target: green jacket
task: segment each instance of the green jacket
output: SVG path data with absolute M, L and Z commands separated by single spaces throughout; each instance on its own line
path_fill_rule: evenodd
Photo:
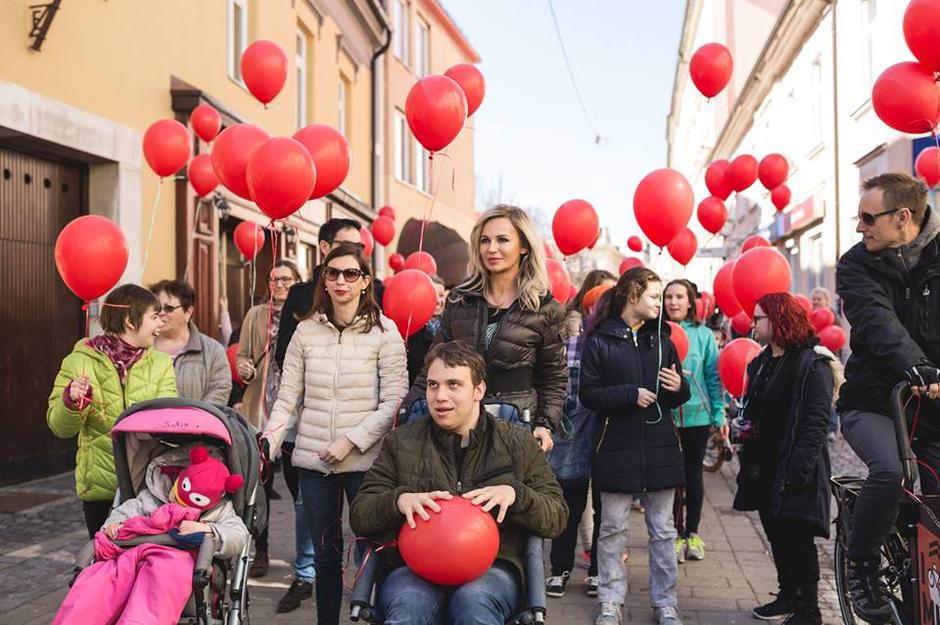
M 126 382 L 122 385 L 117 371 L 108 356 L 88 346 L 85 339 L 81 339 L 70 354 L 64 359 L 57 375 L 48 401 L 47 422 L 52 432 L 59 438 L 78 436 L 75 477 L 77 493 L 80 499 L 88 501 L 113 500 L 117 487 L 110 431 L 118 417 L 126 408 L 138 402 L 161 397 L 173 397 L 177 395 L 174 368 L 169 356 L 150 347 L 128 372 Z M 92 389 L 92 402 L 80 411 L 68 409 L 63 400 L 65 390 L 69 383 L 84 374 L 88 376 Z
M 720 427 L 725 424 L 725 401 L 724 392 L 717 370 L 718 351 L 713 332 L 703 324 L 694 325 L 688 321 L 683 321 L 679 324 L 685 331 L 689 340 L 689 350 L 682 364 L 683 373 L 689 380 L 691 395 L 690 400 L 672 413 L 677 427 L 687 427 L 710 426 Z
M 530 534 L 554 539 L 561 533 L 567 521 L 568 509 L 560 487 L 544 455 L 529 431 L 494 418 L 481 408 L 480 422 L 471 433 L 469 446 L 464 450 L 462 463 L 458 461 L 461 440 L 459 435 L 445 431 L 428 418 L 417 420 L 396 429 L 386 436 L 379 454 L 351 505 L 350 524 L 356 535 L 387 543 L 396 538 L 405 518 L 397 509 L 397 499 L 403 493 L 442 490 L 458 495 L 484 486 L 511 485 L 517 496 L 499 529 L 500 543 L 497 558 L 513 563 L 522 575 L 526 540 Z M 391 559 L 388 563 L 395 566 L 403 564 L 396 550 L 383 550 Z

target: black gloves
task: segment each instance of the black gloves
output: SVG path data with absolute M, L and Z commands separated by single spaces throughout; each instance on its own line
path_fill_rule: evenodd
M 929 365 L 916 365 L 909 368 L 905 373 L 906 378 L 910 381 L 913 386 L 918 387 L 923 387 L 940 383 L 940 369 Z

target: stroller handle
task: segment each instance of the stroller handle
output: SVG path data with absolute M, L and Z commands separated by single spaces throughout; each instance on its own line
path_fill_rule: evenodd
M 896 441 L 902 466 L 903 477 L 908 487 L 912 488 L 914 483 L 918 478 L 917 462 L 910 445 L 910 437 L 906 418 L 904 402 L 905 395 L 909 396 L 911 389 L 910 381 L 902 381 L 893 388 L 890 397 L 890 406 L 895 429 Z

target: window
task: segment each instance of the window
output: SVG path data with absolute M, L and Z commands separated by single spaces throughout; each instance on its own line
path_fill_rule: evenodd
M 430 74 L 430 27 L 424 20 L 418 19 L 415 34 L 415 71 L 418 78 L 422 78 Z
M 228 73 L 231 78 L 241 83 L 242 79 L 240 65 L 242 54 L 247 46 L 248 14 L 248 0 L 227 0 L 227 23 Z
M 813 62 L 811 66 L 811 96 L 812 142 L 814 148 L 823 142 L 823 102 L 822 67 L 821 61 L 818 56 Z
M 415 151 L 415 185 L 419 190 L 429 194 L 431 193 L 431 186 L 429 162 L 429 152 L 416 140 L 414 141 Z
M 395 177 L 402 182 L 412 183 L 412 174 L 410 164 L 410 152 L 409 147 L 410 133 L 405 116 L 401 111 L 396 110 L 394 118 L 395 171 Z
M 338 131 L 349 140 L 349 133 L 350 101 L 349 90 L 350 92 L 350 82 L 341 74 L 338 87 Z
M 409 20 L 408 7 L 404 0 L 394 0 L 394 38 L 395 36 L 394 48 L 395 56 L 404 63 L 408 65 L 408 26 Z
M 876 63 L 875 44 L 877 12 L 877 0 L 861 0 L 860 6 L 861 12 L 861 57 L 862 81 L 869 86 L 875 79 Z
M 306 34 L 302 31 L 298 31 L 296 38 L 296 69 L 297 111 L 296 124 L 298 128 L 305 126 L 308 118 L 307 113 L 307 40 Z

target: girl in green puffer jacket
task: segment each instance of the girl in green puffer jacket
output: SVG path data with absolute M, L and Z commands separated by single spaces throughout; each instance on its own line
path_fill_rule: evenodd
M 134 284 L 126 284 L 112 291 L 104 301 L 99 319 L 105 334 L 91 338 L 82 338 L 63 361 L 48 401 L 47 422 L 52 432 L 60 438 L 78 437 L 75 472 L 77 493 L 82 502 L 89 538 L 93 538 L 108 516 L 117 486 L 110 434 L 111 427 L 126 408 L 140 401 L 177 395 L 174 370 L 170 358 L 152 347 L 162 325 L 159 301 L 150 291 Z

